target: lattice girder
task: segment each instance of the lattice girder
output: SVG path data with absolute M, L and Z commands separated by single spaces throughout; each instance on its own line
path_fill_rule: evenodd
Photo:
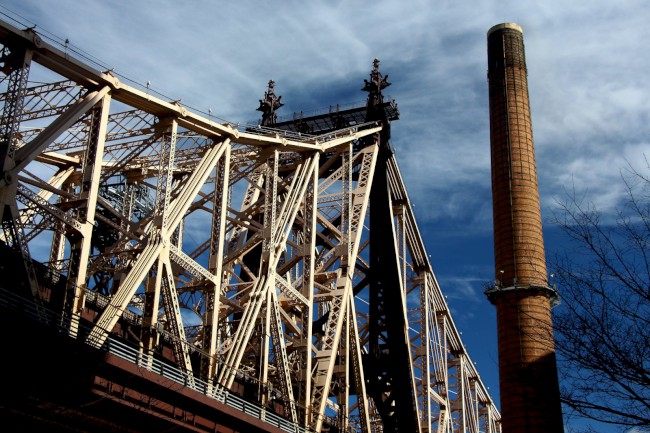
M 150 369 L 153 357 L 164 359 L 186 373 L 188 387 L 200 379 L 210 384 L 209 395 L 235 391 L 303 427 L 322 432 L 331 427 L 367 432 L 383 431 L 379 400 L 368 392 L 371 378 L 368 358 L 371 324 L 378 319 L 368 309 L 372 238 L 369 221 L 373 180 L 378 174 L 381 124 L 370 122 L 316 136 L 266 128 L 239 128 L 203 117 L 174 102 L 165 101 L 122 83 L 108 72 L 99 72 L 40 40 L 36 34 L 0 22 L 0 41 L 5 52 L 24 53 L 27 67 L 12 70 L 2 82 L 3 175 L 0 181 L 4 231 L 0 240 L 21 249 L 27 267 L 32 266 L 30 249 L 41 248 L 46 273 L 33 273 L 32 297 L 69 318 L 70 334 L 98 348 L 112 333 L 141 348 L 141 366 Z M 382 246 L 394 257 L 397 294 L 404 304 L 401 314 L 410 382 L 421 432 L 499 432 L 499 415 L 461 341 L 428 260 L 395 158 L 390 156 L 380 170 L 386 180 L 393 245 Z M 35 67 L 50 82 L 29 86 L 28 78 Z M 91 331 L 76 332 L 80 323 L 91 327 Z

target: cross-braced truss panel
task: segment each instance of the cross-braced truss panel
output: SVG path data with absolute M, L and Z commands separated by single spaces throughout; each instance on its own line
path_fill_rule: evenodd
M 414 417 L 411 423 L 423 432 L 499 432 L 499 415 L 461 342 L 428 260 L 395 158 L 382 156 L 381 125 L 371 121 L 318 136 L 264 128 L 239 129 L 204 118 L 175 103 L 164 101 L 119 82 L 112 74 L 95 71 L 40 40 L 33 31 L 20 31 L 2 23 L 0 34 L 2 49 L 0 155 L 4 167 L 0 190 L 3 249 L 23 256 L 25 267 L 17 272 L 15 291 L 36 301 L 41 310 L 55 310 L 71 336 L 99 349 L 112 334 L 140 350 L 139 364 L 150 369 L 154 360 L 163 360 L 182 371 L 190 388 L 198 381 L 209 384 L 208 394 L 216 398 L 226 392 L 239 394 L 301 426 L 318 431 L 384 432 L 391 406 L 397 398 L 386 372 L 371 364 L 381 357 L 381 346 L 394 341 L 395 328 L 404 335 L 399 368 L 407 373 Z M 378 236 L 370 220 L 372 207 L 384 206 L 390 243 L 382 246 L 384 257 L 392 257 L 394 284 L 387 289 L 400 302 L 391 305 L 373 300 L 376 275 L 371 269 Z M 385 200 L 371 200 L 373 186 L 385 185 Z

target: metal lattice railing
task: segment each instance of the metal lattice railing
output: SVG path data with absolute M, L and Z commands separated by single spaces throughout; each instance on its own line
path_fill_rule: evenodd
M 296 425 L 252 402 L 246 400 L 217 385 L 211 385 L 205 381 L 195 378 L 189 380 L 188 374 L 173 366 L 147 355 L 143 354 L 137 349 L 121 341 L 111 334 L 100 349 L 129 362 L 142 367 L 147 365 L 147 370 L 202 394 L 239 411 L 263 421 L 286 432 L 295 433 L 308 433 L 312 431 Z M 40 315 L 36 304 L 31 300 L 23 298 L 3 288 L 0 288 L 0 308 L 16 312 L 20 312 L 27 318 L 41 323 L 55 329 L 63 335 L 68 335 L 68 329 L 61 315 L 47 308 L 45 317 Z M 78 332 L 90 331 L 90 329 L 81 325 Z

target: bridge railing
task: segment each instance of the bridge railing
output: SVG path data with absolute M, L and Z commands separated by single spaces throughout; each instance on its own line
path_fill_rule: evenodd
M 143 354 L 137 349 L 126 344 L 113 336 L 109 336 L 101 349 L 111 354 L 141 367 L 145 367 L 152 372 L 193 390 L 237 410 L 287 432 L 294 433 L 311 433 L 312 430 L 299 426 L 252 402 L 235 395 L 225 388 L 210 384 L 203 380 L 196 378 L 190 378 L 188 374 L 173 366 L 147 355 Z M 40 310 L 34 301 L 22 297 L 10 291 L 0 287 L 0 308 L 20 313 L 31 320 L 40 322 L 65 335 L 69 335 L 69 328 L 66 324 L 67 320 L 59 314 L 45 307 L 45 317 L 39 314 Z M 90 333 L 90 328 L 80 325 L 78 330 L 82 333 Z
M 263 136 L 274 136 L 278 138 L 284 138 L 299 142 L 311 142 L 315 140 L 319 143 L 324 143 L 342 137 L 352 135 L 353 133 L 378 126 L 378 122 L 374 121 L 362 123 L 322 134 L 313 134 L 291 131 L 289 130 L 257 125 L 244 125 L 239 128 L 245 133 Z

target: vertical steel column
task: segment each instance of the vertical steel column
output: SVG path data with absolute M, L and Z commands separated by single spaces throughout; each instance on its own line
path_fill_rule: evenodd
M 420 323 L 420 345 L 422 352 L 420 355 L 420 364 L 422 379 L 422 399 L 421 403 L 422 429 L 426 432 L 430 432 L 432 424 L 432 392 L 436 392 L 431 387 L 432 374 L 431 373 L 431 362 L 432 358 L 430 337 L 431 327 L 433 317 L 432 312 L 432 306 L 429 300 L 429 287 L 427 278 L 422 276 L 419 283 L 420 289 L 420 306 L 421 310 Z
M 63 270 L 62 261 L 64 257 L 65 249 L 65 223 L 57 219 L 54 224 L 49 257 L 49 265 L 50 269 L 54 270 L 56 274 L 61 274 L 62 270 Z M 58 275 L 54 276 L 58 281 Z
M 69 334 L 76 337 L 78 328 L 79 320 L 84 301 L 84 292 L 89 257 L 91 250 L 91 240 L 94 224 L 102 162 L 104 153 L 104 144 L 111 96 L 107 94 L 91 111 L 90 122 L 87 147 L 84 156 L 79 194 L 80 203 L 76 209 L 76 218 L 82 226 L 81 232 L 72 229 L 68 229 L 68 237 L 71 247 L 65 301 L 63 312 L 70 317 Z
M 133 183 L 126 179 L 126 188 L 124 194 L 122 205 L 122 214 L 123 218 L 120 223 L 120 227 L 125 231 L 129 230 L 133 215 L 133 211 L 135 206 L 137 184 Z M 126 277 L 126 271 L 129 261 L 126 254 L 122 254 L 117 257 L 113 277 L 113 281 L 110 291 L 111 295 L 117 292 L 123 279 Z M 131 246 L 126 239 L 124 235 L 121 235 L 122 244 L 124 245 L 125 253 Z
M 368 145 L 357 154 L 360 164 L 356 188 L 352 188 L 352 161 L 357 158 L 352 158 L 353 149 L 351 145 L 342 153 L 340 173 L 342 197 L 341 204 L 341 224 L 339 244 L 335 246 L 336 257 L 339 261 L 335 285 L 329 292 L 329 313 L 320 344 L 315 356 L 316 365 L 314 374 L 312 406 L 316 412 L 312 427 L 317 431 L 321 431 L 324 421 L 324 416 L 332 386 L 333 371 L 339 367 L 337 353 L 341 338 L 350 338 L 347 334 L 343 336 L 343 330 L 349 320 L 356 320 L 351 309 L 353 292 L 352 285 L 358 252 L 369 200 L 369 189 L 372 182 L 376 164 L 377 146 L 374 142 Z M 367 420 L 367 408 L 361 408 L 363 418 Z M 358 388 L 357 392 L 364 392 Z
M 380 144 L 374 176 L 370 194 L 370 254 L 369 263 L 370 273 L 369 326 L 370 352 L 366 361 L 367 377 L 371 378 L 368 388 L 370 394 L 374 399 L 384 424 L 385 431 L 420 431 L 409 344 L 408 327 L 405 311 L 399 248 L 394 228 L 392 206 L 388 181 L 388 161 L 392 156 L 390 145 L 390 127 L 384 114 L 384 128 L 380 133 Z
M 62 261 L 64 257 L 65 249 L 65 223 L 60 220 L 54 220 L 54 226 L 48 262 L 49 268 L 54 271 L 51 275 L 51 281 L 56 284 L 63 269 Z M 62 188 L 70 192 L 72 188 L 69 182 L 69 178 L 75 172 L 74 167 L 70 166 L 65 169 L 62 169 L 49 179 L 48 184 L 55 188 Z M 36 209 L 22 213 L 21 218 L 22 222 L 25 223 L 33 218 L 36 214 Z M 53 192 L 43 189 L 37 194 L 42 200 L 47 201 L 55 194 Z M 63 305 L 61 300 L 57 305 Z
M 270 332 L 271 296 L 267 289 L 270 285 L 271 290 L 275 290 L 276 269 L 270 265 L 275 258 L 276 246 L 274 242 L 277 230 L 278 182 L 279 153 L 276 149 L 267 164 L 264 210 L 264 231 L 263 235 L 261 264 L 260 269 L 266 273 L 266 282 L 263 290 L 259 296 L 264 305 L 261 306 L 264 315 L 259 325 L 261 334 L 260 339 L 260 363 L 259 380 L 261 403 L 265 407 L 269 399 L 268 370 L 270 361 L 269 350 Z M 253 322 L 257 317 L 252 317 L 249 321 Z M 238 360 L 235 368 L 237 368 L 240 361 Z M 263 297 L 267 299 L 263 303 Z
M 316 364 L 313 376 L 313 393 L 311 405 L 316 412 L 316 418 L 313 422 L 314 431 L 320 432 L 323 426 L 325 413 L 329 397 L 333 384 L 333 371 L 336 364 L 341 360 L 335 355 L 339 349 L 346 317 L 348 304 L 347 300 L 351 286 L 351 277 L 348 267 L 348 263 L 354 263 L 354 259 L 350 258 L 352 231 L 350 220 L 351 209 L 353 200 L 351 179 L 353 152 L 352 145 L 348 144 L 341 152 L 341 169 L 340 238 L 338 243 L 335 247 L 335 254 L 339 261 L 335 287 L 330 293 L 329 316 L 324 328 L 324 335 L 315 357 Z
M 2 113 L 0 120 L 0 160 L 2 164 L 3 173 L 13 168 L 15 152 L 18 141 L 17 135 L 20 127 L 20 118 L 23 113 L 23 108 L 32 56 L 32 50 L 25 47 L 12 47 L 10 48 L 5 46 L 3 50 L 2 56 L 5 60 L 5 67 L 11 69 L 6 80 L 8 81 L 7 90 Z M 7 185 L 15 180 L 13 179 L 4 179 Z
M 299 405 L 304 406 L 304 414 L 300 420 L 303 427 L 308 427 L 312 420 L 312 414 L 310 409 L 312 382 L 311 372 L 312 368 L 312 342 L 313 334 L 312 325 L 314 314 L 313 310 L 314 296 L 314 284 L 316 244 L 317 201 L 319 154 L 315 154 L 314 168 L 309 175 L 309 184 L 306 190 L 302 206 L 303 225 L 302 236 L 301 254 L 303 258 L 303 268 L 301 288 L 301 294 L 308 300 L 308 304 L 304 306 L 301 316 L 301 329 L 299 351 L 299 368 L 303 369 L 299 374 L 298 399 Z
M 172 347 L 175 359 L 179 367 L 183 370 L 186 375 L 186 382 L 189 386 L 193 386 L 194 382 L 193 368 L 190 357 L 189 348 L 185 332 L 178 299 L 178 293 L 169 254 L 168 246 L 166 246 L 161 254 L 164 261 L 164 274 L 162 290 L 163 299 L 165 307 L 165 316 L 172 335 Z
M 5 241 L 21 253 L 29 286 L 28 289 L 37 301 L 40 313 L 44 318 L 44 313 L 41 308 L 38 284 L 27 243 L 25 239 L 16 202 L 17 174 L 12 172 L 16 165 L 15 154 L 18 143 L 18 135 L 23 108 L 32 57 L 32 51 L 29 47 L 19 46 L 9 47 L 5 46 L 2 53 L 5 63 L 5 68 L 10 70 L 7 78 L 8 82 L 8 87 L 0 120 L 0 162 L 3 176 L 0 180 L 0 221 L 2 225 L 2 234 Z
M 160 308 L 160 290 L 162 283 L 162 272 L 163 262 L 159 255 L 154 266 L 155 272 L 150 272 L 145 283 L 144 306 L 142 317 L 141 340 L 141 350 L 144 356 L 144 367 L 151 369 L 155 348 L 158 343 L 158 334 L 157 330 L 158 318 L 158 312 Z
M 360 335 L 357 323 L 357 312 L 354 303 L 353 297 L 350 297 L 349 302 L 349 320 L 348 320 L 350 348 L 350 365 L 352 368 L 352 373 L 355 383 L 358 415 L 362 433 L 371 433 L 370 408 L 366 386 L 365 374 L 362 368 L 362 343 L 359 337 Z
M 170 209 L 169 205 L 172 185 L 174 157 L 176 145 L 177 125 L 176 119 L 162 119 L 157 126 L 161 134 L 158 172 L 154 213 L 154 229 L 159 231 L 151 234 L 150 242 L 156 241 L 164 246 L 170 242 L 170 235 L 167 231 L 168 227 Z M 145 356 L 152 357 L 158 340 L 157 326 L 161 293 L 165 290 L 164 271 L 165 261 L 162 253 L 157 258 L 155 266 L 149 272 L 149 277 L 146 283 L 144 307 L 142 321 L 141 339 Z M 166 310 L 171 306 L 165 305 Z
M 365 80 L 364 91 L 368 91 L 366 120 L 381 122 L 382 129 L 375 138 L 379 145 L 374 175 L 370 189 L 369 278 L 369 352 L 364 361 L 365 376 L 369 378 L 367 389 L 382 419 L 385 431 L 421 431 L 416 398 L 417 391 L 413 374 L 403 283 L 400 258 L 400 247 L 395 227 L 389 183 L 389 160 L 393 157 L 390 142 L 390 121 L 384 108 L 382 90 L 390 85 L 386 78 L 379 70 L 380 61 L 375 58 L 369 81 Z
M 230 193 L 229 183 L 231 146 L 228 145 L 216 168 L 215 188 L 213 202 L 213 213 L 208 268 L 217 280 L 218 284 L 211 287 L 206 295 L 206 301 L 204 317 L 203 338 L 203 346 L 209 356 L 203 360 L 202 371 L 203 378 L 207 380 L 210 385 L 217 371 L 217 348 L 219 324 L 220 297 L 224 278 L 223 273 L 223 265 L 225 238 L 225 231 Z
M 487 34 L 493 205 L 494 221 L 495 287 L 485 293 L 497 309 L 501 407 L 504 433 L 563 432 L 563 426 L 556 365 L 551 313 L 551 302 L 556 292 L 548 286 L 547 277 L 527 80 L 527 73 L 522 28 L 513 23 L 504 23 L 492 27 Z
M 350 407 L 349 403 L 350 391 L 350 382 L 349 378 L 350 370 L 350 348 L 351 344 L 350 339 L 356 337 L 351 334 L 351 323 L 357 319 L 351 315 L 350 305 L 348 307 L 348 313 L 346 317 L 347 320 L 342 324 L 341 338 L 339 341 L 337 356 L 336 377 L 331 378 L 335 383 L 334 389 L 337 396 L 338 411 L 337 416 L 337 426 L 340 431 L 347 431 L 349 426 Z
M 167 232 L 170 214 L 169 204 L 170 200 L 173 178 L 173 168 L 176 144 L 177 128 L 177 121 L 174 119 L 161 119 L 157 127 L 166 130 L 162 133 L 159 168 L 156 191 L 157 193 L 155 206 L 156 218 L 159 222 L 158 226 L 162 237 L 169 239 L 169 235 Z

